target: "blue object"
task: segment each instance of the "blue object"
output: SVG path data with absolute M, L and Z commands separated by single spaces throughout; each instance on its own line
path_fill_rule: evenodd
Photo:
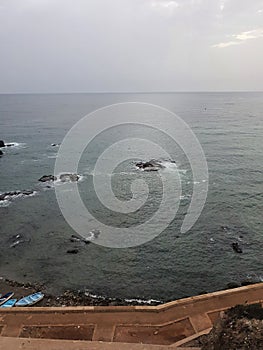
M 38 302 L 43 299 L 44 295 L 43 293 L 39 292 L 25 297 L 21 299 L 17 302 L 16 302 L 15 306 L 30 306 Z
M 6 308 L 13 307 L 15 304 L 17 300 L 18 299 L 9 299 L 9 300 L 5 302 L 5 303 L 0 306 L 2 308 Z
M 10 293 L 7 293 L 0 298 L 0 305 L 4 304 L 4 303 L 10 299 L 11 299 L 11 297 L 15 294 L 12 292 L 8 292 Z

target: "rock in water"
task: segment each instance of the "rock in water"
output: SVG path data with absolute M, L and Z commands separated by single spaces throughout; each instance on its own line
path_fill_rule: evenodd
M 143 162 L 141 161 L 136 163 L 136 167 L 145 171 L 157 171 L 164 168 L 164 167 L 160 162 L 153 160 L 149 160 L 151 161 Z
M 0 140 L 0 148 L 3 147 L 5 147 L 5 144 L 3 140 Z
M 51 181 L 55 181 L 57 180 L 56 176 L 52 175 L 44 175 L 39 179 L 38 180 L 38 181 L 43 182 Z
M 7 199 L 12 199 L 12 197 L 17 197 L 15 196 L 23 195 L 28 196 L 34 194 L 34 191 L 30 190 L 25 190 L 21 191 L 13 191 L 7 192 L 0 194 L 0 201 L 3 201 Z
M 4 155 L 3 154 L 3 153 L 0 149 L 0 156 Z
M 63 174 L 61 174 L 59 178 L 61 181 L 62 182 L 75 182 L 79 180 L 79 175 L 75 174 L 67 173 Z
M 242 249 L 241 248 L 237 242 L 233 242 L 235 243 L 232 243 L 232 246 L 233 250 L 237 253 L 243 253 Z

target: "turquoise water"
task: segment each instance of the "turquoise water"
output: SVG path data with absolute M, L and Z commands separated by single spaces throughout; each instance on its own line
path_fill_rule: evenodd
M 0 205 L 0 275 L 23 282 L 43 282 L 52 292 L 59 292 L 65 289 L 88 289 L 93 293 L 110 297 L 156 299 L 167 300 L 223 288 L 230 282 L 239 282 L 245 280 L 261 280 L 263 276 L 262 250 L 263 246 L 262 192 L 263 174 L 263 93 L 169 93 L 163 94 L 68 94 L 46 95 L 0 95 L 0 139 L 18 144 L 5 150 L 5 154 L 0 160 L 0 192 L 29 189 L 35 190 L 37 195 L 27 198 L 18 198 Z M 86 114 L 100 107 L 115 103 L 129 101 L 148 102 L 167 108 L 180 116 L 193 130 L 201 143 L 207 159 L 209 170 L 209 193 L 203 212 L 191 230 L 184 234 L 180 233 L 180 227 L 190 201 L 193 186 L 191 170 L 187 160 L 169 140 L 162 140 L 176 159 L 184 191 L 179 210 L 175 219 L 159 237 L 141 246 L 127 249 L 111 249 L 92 244 L 71 243 L 69 238 L 75 233 L 63 218 L 57 203 L 54 188 L 48 188 L 37 181 L 42 175 L 53 173 L 58 147 L 52 147 L 51 143 L 60 143 L 69 129 Z M 124 227 L 142 222 L 151 216 L 151 210 L 157 208 L 160 202 L 159 183 L 155 173 L 139 173 L 131 163 L 123 164 L 116 172 L 116 178 L 113 182 L 115 194 L 124 200 L 130 198 L 129 183 L 135 178 L 143 176 L 151 186 L 151 205 L 145 207 L 135 215 L 114 214 L 101 205 L 92 189 L 93 167 L 99 152 L 115 138 L 126 137 L 134 132 L 137 136 L 145 130 L 120 128 L 117 134 L 112 133 L 101 135 L 95 148 L 87 150 L 80 162 L 79 173 L 84 176 L 79 185 L 84 201 L 98 218 L 107 224 Z M 243 249 L 243 254 L 235 254 L 230 246 L 233 241 L 238 241 Z M 66 254 L 67 250 L 76 246 L 80 252 L 75 255 Z M 18 234 L 22 242 L 11 248 Z M 149 148 L 149 160 L 153 156 Z M 89 229 L 95 229 L 91 222 Z

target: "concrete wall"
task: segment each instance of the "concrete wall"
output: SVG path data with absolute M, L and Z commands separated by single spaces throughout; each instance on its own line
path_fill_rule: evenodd
M 13 308 L 8 310 L 0 308 L 0 335 L 7 337 L 21 337 L 83 340 L 113 342 L 138 343 L 168 345 L 174 344 L 182 340 L 199 333 L 211 327 L 222 311 L 238 304 L 263 302 L 263 283 L 253 285 L 179 300 L 158 306 L 97 307 L 49 307 Z

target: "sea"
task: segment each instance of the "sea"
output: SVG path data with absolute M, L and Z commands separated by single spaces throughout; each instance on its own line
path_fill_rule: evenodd
M 238 92 L 190 93 L 85 93 L 63 94 L 0 94 L 0 140 L 13 145 L 1 149 L 4 154 L 0 158 L 0 194 L 12 191 L 32 190 L 32 194 L 11 196 L 0 202 L 0 277 L 7 278 L 23 283 L 41 283 L 52 293 L 61 293 L 66 290 L 85 290 L 95 295 L 113 298 L 166 301 L 223 289 L 230 283 L 259 282 L 263 279 L 263 92 Z M 162 191 L 161 172 L 167 171 L 178 176 L 182 187 L 179 206 L 174 218 L 160 234 L 137 246 L 116 248 L 97 244 L 96 238 L 103 229 L 92 221 L 87 222 L 87 232 L 91 234 L 87 243 L 69 224 L 61 212 L 56 195 L 56 185 L 70 192 L 69 186 L 59 181 L 42 183 L 38 181 L 41 176 L 53 174 L 61 143 L 71 128 L 86 115 L 109 105 L 134 102 L 156 105 L 168 110 L 181 118 L 191 129 L 202 147 L 208 167 L 208 179 L 194 179 L 191 164 L 181 148 L 167 135 L 148 131 L 141 125 L 125 125 L 100 135 L 84 153 L 79 164 L 78 173 L 80 177 L 77 186 L 89 211 L 100 221 L 112 228 L 136 227 L 151 217 L 161 204 Z M 117 212 L 102 204 L 93 188 L 94 170 L 96 160 L 103 151 L 117 140 L 139 136 L 166 146 L 170 157 L 157 160 L 164 166 L 159 171 L 145 172 L 135 166 L 137 161 L 146 161 L 157 158 L 151 147 L 147 147 L 144 160 L 139 156 L 120 163 L 111 175 L 114 195 L 124 202 L 131 200 L 132 181 L 143 179 L 149 186 L 149 203 L 132 213 Z M 190 204 L 194 187 L 198 190 L 206 180 L 208 189 L 206 201 L 198 219 L 188 231 L 182 233 L 181 226 Z M 69 194 L 66 206 L 72 206 L 76 221 L 80 214 Z M 233 251 L 232 243 L 237 243 L 243 253 Z M 76 254 L 67 253 L 76 249 Z M 152 115 L 147 115 L 149 122 Z

